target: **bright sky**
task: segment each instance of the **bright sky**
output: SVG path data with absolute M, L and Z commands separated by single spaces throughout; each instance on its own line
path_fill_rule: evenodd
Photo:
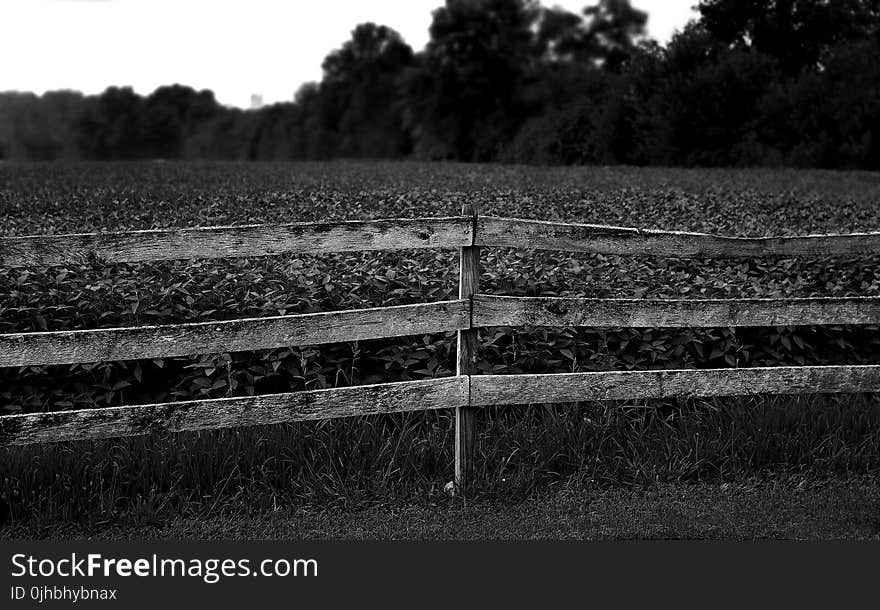
M 57 89 L 75 89 L 89 94 L 102 92 L 109 85 L 131 85 L 138 93 L 147 94 L 162 85 L 176 83 L 213 90 L 221 104 L 249 107 L 251 93 L 262 94 L 264 102 L 289 101 L 302 82 L 320 80 L 322 58 L 348 40 L 353 26 L 368 20 L 395 28 L 414 49 L 421 50 L 427 42 L 431 11 L 444 3 L 440 0 L 0 0 L 0 90 L 43 91 Z M 649 12 L 648 34 L 665 43 L 676 28 L 681 28 L 694 14 L 691 7 L 698 0 L 633 0 L 633 6 Z M 557 5 L 578 12 L 593 0 L 544 0 L 544 5 Z

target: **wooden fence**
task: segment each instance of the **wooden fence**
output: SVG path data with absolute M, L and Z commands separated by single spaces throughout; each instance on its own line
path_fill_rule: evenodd
M 649 254 L 670 257 L 728 257 L 860 255 L 880 252 L 880 233 L 761 238 L 733 238 L 702 234 L 484 217 L 467 207 L 460 217 L 206 228 L 177 230 L 0 238 L 0 266 L 59 265 L 91 261 L 134 262 L 197 258 L 244 257 L 292 253 L 310 254 L 358 250 L 460 248 L 460 287 L 458 300 L 392 307 L 187 324 L 0 335 L 0 367 L 34 366 L 168 357 L 425 334 L 453 330 L 459 332 L 456 377 L 277 394 L 6 416 L 0 417 L 0 446 L 186 431 L 408 411 L 454 408 L 456 412 L 456 481 L 464 487 L 472 471 L 475 408 L 491 405 L 697 396 L 701 397 L 757 394 L 873 392 L 880 390 L 880 366 L 817 366 L 728 369 L 623 371 L 528 375 L 476 375 L 478 328 L 496 326 L 690 327 L 880 324 L 880 297 L 836 298 L 692 300 L 603 299 L 494 296 L 479 293 L 480 247 L 510 247 L 565 250 L 624 255 Z

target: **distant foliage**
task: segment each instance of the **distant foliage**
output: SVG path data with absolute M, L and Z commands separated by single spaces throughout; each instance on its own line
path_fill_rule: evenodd
M 0 94 L 0 159 L 216 159 L 269 160 L 351 158 L 414 158 L 554 164 L 620 164 L 702 166 L 778 166 L 880 169 L 880 94 L 880 4 L 875 0 L 702 0 L 698 16 L 663 47 L 645 37 L 648 16 L 625 0 L 601 0 L 577 13 L 527 0 L 448 0 L 433 13 L 427 48 L 415 53 L 395 30 L 369 22 L 356 26 L 349 41 L 325 57 L 322 82 L 303 85 L 294 101 L 247 112 L 220 106 L 210 92 L 172 84 L 142 98 L 129 88 L 112 87 L 96 97 L 74 93 Z

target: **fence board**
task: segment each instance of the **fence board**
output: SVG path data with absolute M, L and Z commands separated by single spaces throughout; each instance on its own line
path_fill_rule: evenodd
M 526 375 L 474 376 L 471 380 L 471 401 L 474 406 L 572 402 L 602 400 L 625 400 L 676 397 L 701 397 L 763 394 L 836 393 L 880 392 L 880 365 L 859 366 L 770 367 L 766 368 L 624 371 Z
M 488 295 L 476 295 L 474 301 L 473 324 L 478 327 L 501 326 L 577 326 L 600 327 L 715 327 L 853 324 L 880 324 L 880 297 L 770 299 L 678 300 L 596 299 L 540 297 L 511 297 Z
M 302 421 L 396 412 L 454 408 L 467 402 L 467 377 L 451 377 L 438 379 L 258 396 L 180 402 L 140 406 L 118 407 L 0 417 L 0 446 L 145 435 L 156 432 L 175 432 Z
M 464 300 L 433 303 L 321 313 L 172 325 L 0 335 L 0 366 L 19 366 L 46 365 L 168 357 L 196 354 L 242 351 L 422 334 L 470 328 L 470 303 Z
M 697 233 L 652 230 L 596 225 L 559 223 L 505 218 L 481 217 L 478 222 L 477 245 L 487 246 L 578 251 L 622 255 L 660 255 L 685 258 L 702 256 L 743 258 L 762 256 L 836 256 L 874 254 L 880 251 L 880 233 L 858 233 L 843 235 L 815 235 L 795 237 L 770 237 L 752 238 L 728 237 Z
M 334 252 L 419 248 L 454 248 L 472 244 L 473 223 L 470 218 L 451 217 L 447 218 L 393 219 L 362 221 L 196 228 L 161 231 L 152 230 L 115 233 L 75 234 L 0 238 L 0 267 L 19 267 L 31 265 L 59 265 L 85 263 L 93 257 L 110 262 L 139 262 L 182 259 L 261 256 L 288 253 L 314 254 Z

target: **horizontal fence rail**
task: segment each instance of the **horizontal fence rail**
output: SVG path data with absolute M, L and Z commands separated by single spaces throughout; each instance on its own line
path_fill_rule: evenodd
M 428 248 L 455 248 L 472 243 L 473 225 L 471 218 L 448 217 L 441 218 L 399 219 L 275 225 L 259 225 L 102 233 L 0 238 L 0 267 L 19 267 L 31 265 L 58 265 L 84 263 L 94 258 L 112 263 L 128 263 L 183 259 L 245 257 L 274 255 L 286 253 L 315 254 L 336 252 Z
M 689 327 L 716 327 L 875 324 L 880 322 L 880 297 L 814 298 L 782 299 L 705 299 L 671 300 L 562 298 L 554 297 L 514 297 L 477 294 L 474 298 L 473 324 L 479 327 L 506 326 L 566 326 L 654 328 Z
M 592 299 L 474 295 L 472 320 L 470 303 L 466 300 L 331 312 L 184 324 L 66 331 L 0 334 L 0 367 L 54 365 L 182 356 L 199 354 L 244 351 L 385 338 L 496 326 L 687 327 L 778 326 L 845 324 L 873 324 L 880 321 L 880 297 L 792 299 L 662 300 Z
M 561 250 L 623 255 L 662 255 L 672 257 L 727 257 L 740 258 L 766 256 L 841 256 L 874 254 L 880 251 L 880 233 L 862 233 L 842 235 L 817 235 L 794 237 L 759 237 L 755 238 L 729 237 L 698 233 L 628 228 L 598 225 L 561 223 L 507 218 L 480 217 L 477 224 L 476 243 L 483 246 Z
M 880 365 L 775 367 L 729 369 L 696 369 L 598 372 L 521 375 L 477 375 L 245 397 L 175 402 L 155 405 L 129 406 L 7 416 L 0 417 L 0 446 L 135 436 L 161 432 L 179 432 L 231 427 L 247 426 L 470 406 L 475 407 L 685 397 L 713 397 L 773 394 L 877 392 L 880 387 Z
M 18 415 L 0 417 L 0 447 L 64 441 L 86 440 L 143 435 L 159 432 L 178 432 L 293 422 L 387 413 L 454 408 L 468 404 L 468 377 L 449 377 L 438 379 L 244 397 L 187 401 L 153 405 L 117 407 Z
M 654 399 L 677 397 L 703 397 L 763 394 L 838 393 L 876 392 L 880 387 L 880 366 L 872 365 L 852 366 L 820 366 L 719 369 L 694 369 L 538 374 L 529 375 L 475 376 L 471 378 L 471 403 L 476 406 L 610 400 Z
M 652 254 L 675 257 L 838 256 L 873 254 L 880 250 L 880 233 L 744 238 L 695 233 L 480 216 L 475 224 L 470 216 L 451 217 L 238 226 L 14 237 L 0 237 L 0 267 L 77 264 L 95 259 L 107 262 L 128 263 L 184 259 L 265 256 L 287 253 L 314 254 L 334 252 L 483 246 L 564 250 L 624 255 Z
M 36 366 L 168 357 L 212 353 L 248 351 L 298 345 L 308 345 L 424 334 L 470 328 L 470 305 L 467 300 L 332 312 L 168 325 L 86 330 L 10 334 L 0 335 L 0 366 Z

